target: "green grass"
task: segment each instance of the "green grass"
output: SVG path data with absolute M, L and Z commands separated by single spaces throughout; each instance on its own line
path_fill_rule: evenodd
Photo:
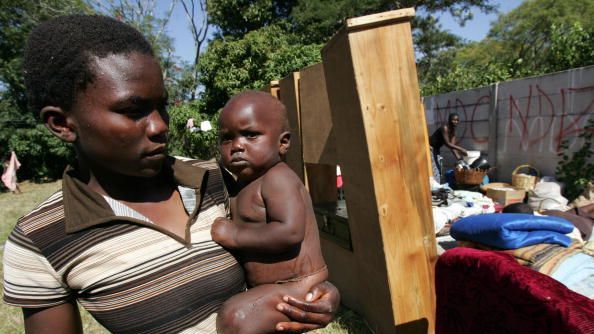
M 25 182 L 19 183 L 22 194 L 13 194 L 9 192 L 0 193 L 0 245 L 3 245 L 18 219 L 59 189 L 61 185 L 61 181 L 55 181 L 56 182 L 38 184 L 29 182 Z M 0 302 L 0 333 L 24 333 L 23 320 L 22 314 L 19 308 L 9 306 Z M 84 332 L 92 334 L 98 334 L 109 333 L 103 327 L 94 320 L 88 312 L 81 308 Z M 0 266 L 0 278 L 2 275 L 2 266 Z M 4 251 L 0 251 L 1 257 Z M 0 281 L 0 289 L 2 286 Z
M 42 201 L 59 189 L 61 185 L 61 181 L 56 181 L 51 183 L 37 184 L 28 182 L 24 182 L 19 184 L 22 194 L 0 193 L 0 245 L 3 245 L 18 218 L 27 213 Z M 317 330 L 310 332 L 317 334 L 371 334 L 362 318 L 352 311 L 342 307 L 338 312 L 335 321 L 330 324 L 324 329 Z M 20 333 L 24 333 L 23 320 L 22 314 L 19 308 L 8 306 L 0 301 L 0 333 L 5 334 Z M 82 317 L 84 333 L 89 334 L 98 334 L 109 333 L 104 328 L 93 319 L 91 315 L 80 307 Z M 0 277 L 2 277 L 2 267 L 0 264 Z M 2 248 L 0 248 L 0 259 L 3 254 Z M 0 279 L 0 290 L 2 287 L 2 282 Z
M 19 187 L 23 193 L 19 194 L 14 194 L 10 192 L 0 193 L 0 244 L 3 244 L 7 238 L 18 218 L 27 213 L 37 205 L 60 188 L 61 182 L 57 180 L 56 182 L 39 184 L 28 182 L 19 183 Z

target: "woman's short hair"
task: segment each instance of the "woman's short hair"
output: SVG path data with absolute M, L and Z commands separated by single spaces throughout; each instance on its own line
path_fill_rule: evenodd
M 94 79 L 94 73 L 91 67 L 93 57 L 105 57 L 111 54 L 124 54 L 134 52 L 153 55 L 153 51 L 151 45 L 139 31 L 129 25 L 109 17 L 97 15 L 71 15 L 58 17 L 42 23 L 31 32 L 25 49 L 23 69 L 29 107 L 37 114 L 45 106 L 58 106 L 66 110 L 70 109 L 78 93 L 84 90 Z

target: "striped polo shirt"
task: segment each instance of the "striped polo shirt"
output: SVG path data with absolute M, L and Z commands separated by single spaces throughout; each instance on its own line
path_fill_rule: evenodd
M 243 270 L 233 256 L 211 240 L 210 227 L 215 218 L 226 215 L 228 198 L 219 167 L 215 162 L 184 161 L 170 158 L 162 173 L 169 173 L 176 183 L 189 216 L 185 238 L 181 238 L 161 228 L 142 215 L 118 201 L 94 192 L 76 177 L 76 171 L 71 168 L 64 173 L 62 189 L 19 220 L 5 245 L 4 260 L 4 301 L 11 305 L 30 308 L 50 307 L 75 299 L 109 330 L 116 333 L 215 333 L 216 312 L 225 300 L 246 289 Z

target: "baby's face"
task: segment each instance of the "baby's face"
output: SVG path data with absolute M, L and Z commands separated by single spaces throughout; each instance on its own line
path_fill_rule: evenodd
M 280 161 L 280 151 L 282 143 L 282 123 L 269 102 L 257 96 L 245 96 L 230 102 L 224 109 L 220 118 L 219 146 L 224 166 L 242 181 L 249 182 L 261 176 L 270 168 Z

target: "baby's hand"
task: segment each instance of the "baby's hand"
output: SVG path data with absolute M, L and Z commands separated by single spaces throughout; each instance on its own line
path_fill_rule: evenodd
M 236 237 L 237 229 L 234 223 L 230 220 L 226 218 L 220 217 L 216 218 L 211 228 L 211 236 L 214 241 L 227 248 L 232 249 L 236 248 L 237 246 L 235 238 Z

